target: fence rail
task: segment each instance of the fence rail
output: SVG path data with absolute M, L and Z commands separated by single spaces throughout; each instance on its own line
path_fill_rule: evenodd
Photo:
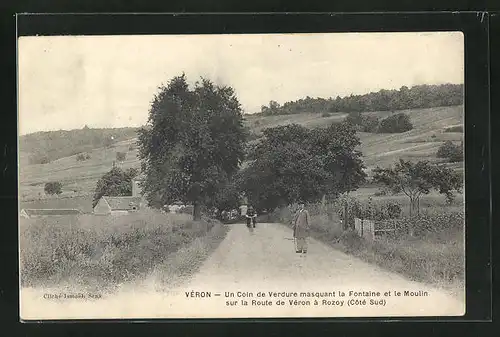
M 361 237 L 371 240 L 376 240 L 377 234 L 379 233 L 396 232 L 396 227 L 390 228 L 381 228 L 379 229 L 375 228 L 383 222 L 377 222 L 373 220 L 355 218 L 355 232 Z

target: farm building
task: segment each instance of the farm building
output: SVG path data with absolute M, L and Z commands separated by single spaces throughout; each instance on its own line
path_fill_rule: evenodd
M 20 216 L 24 218 L 30 218 L 48 216 L 59 216 L 78 215 L 82 213 L 77 209 L 22 209 L 20 213 Z
M 93 210 L 92 205 L 93 195 L 88 196 L 66 197 L 51 198 L 26 201 L 20 201 L 20 209 L 76 209 L 83 213 L 90 214 Z
M 105 215 L 126 214 L 139 210 L 141 207 L 142 197 L 127 196 L 115 197 L 106 196 L 102 196 L 94 208 L 93 213 L 97 215 Z

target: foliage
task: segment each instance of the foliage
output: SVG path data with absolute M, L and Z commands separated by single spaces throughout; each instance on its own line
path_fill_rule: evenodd
M 241 190 L 247 193 L 251 203 L 259 209 L 271 211 L 276 207 L 293 203 L 300 199 L 311 202 L 320 200 L 325 194 L 332 198 L 342 193 L 354 190 L 364 181 L 365 175 L 361 158 L 361 153 L 354 149 L 360 144 L 354 129 L 349 123 L 337 123 L 325 128 L 308 129 L 302 126 L 294 124 L 265 129 L 263 140 L 257 144 L 248 159 L 252 161 L 248 167 L 242 171 L 239 185 Z
M 172 254 L 185 247 L 196 239 L 205 237 L 219 223 L 205 219 L 201 222 L 193 222 L 188 215 L 170 214 L 143 210 L 125 217 L 113 218 L 88 215 L 65 217 L 29 219 L 22 219 L 20 234 L 21 281 L 23 286 L 33 286 L 69 282 L 73 287 L 82 286 L 102 290 L 149 274 L 154 268 L 159 266 Z
M 455 231 L 464 229 L 464 212 L 440 212 L 436 214 L 419 214 L 411 217 L 407 216 L 396 219 L 392 219 L 387 222 L 388 225 L 395 228 L 401 233 L 405 233 L 412 232 L 414 237 L 423 237 L 438 233 L 444 232 Z
M 419 205 L 420 197 L 424 194 L 428 194 L 433 189 L 446 196 L 447 200 L 452 200 L 454 196 L 453 191 L 460 192 L 463 185 L 463 181 L 460 174 L 450 169 L 443 166 L 433 165 L 426 161 L 420 161 L 416 163 L 400 159 L 393 168 L 382 168 L 378 167 L 373 170 L 373 181 L 377 183 L 381 183 L 385 185 L 395 193 L 403 192 L 410 200 L 410 215 L 419 210 Z
M 121 162 L 125 161 L 126 157 L 126 152 L 116 152 L 116 160 L 120 162 Z
M 362 116 L 362 120 L 361 124 L 363 133 L 364 132 L 368 132 L 373 133 L 378 132 L 378 128 L 380 122 L 378 118 L 374 116 L 364 116 L 366 115 Z
M 58 195 L 62 193 L 62 184 L 59 182 L 47 182 L 44 187 L 44 190 L 46 194 L 51 195 L 57 194 Z
M 246 139 L 241 108 L 234 91 L 231 87 L 214 85 L 211 81 L 204 79 L 196 83 L 194 89 L 190 91 L 184 74 L 172 79 L 167 86 L 161 86 L 152 103 L 147 126 L 139 131 L 139 154 L 142 170 L 146 177 L 142 187 L 149 204 L 158 208 L 178 200 L 194 205 L 193 217 L 199 220 L 201 206 L 210 204 L 224 183 L 229 182 L 238 169 L 244 157 L 244 148 Z
M 409 116 L 403 113 L 397 113 L 399 114 L 394 114 L 380 121 L 378 128 L 378 133 L 401 133 L 406 132 L 413 129 L 413 125 L 412 124 Z
M 79 161 L 84 161 L 90 159 L 91 157 L 89 153 L 80 153 L 76 156 L 76 160 Z
M 220 218 L 221 212 L 224 211 L 229 211 L 234 209 L 238 209 L 240 205 L 240 193 L 237 186 L 237 184 L 234 180 L 231 182 L 227 182 L 221 183 L 221 186 L 218 190 L 214 197 L 207 205 L 210 208 L 214 208 L 218 210 L 217 218 Z
M 361 202 L 358 200 L 353 200 L 353 215 L 358 218 L 363 219 L 368 219 L 378 221 L 380 221 L 397 218 L 401 216 L 402 210 L 401 206 L 399 203 L 391 201 L 382 203 L 377 203 L 370 197 L 367 202 Z
M 105 174 L 98 180 L 94 194 L 93 201 L 93 208 L 98 203 L 99 199 L 103 196 L 128 196 L 132 194 L 132 179 L 138 174 L 138 170 L 134 168 L 123 170 L 118 167 L 113 167 L 110 171 Z
M 452 141 L 445 141 L 439 148 L 436 154 L 437 158 L 444 158 L 448 159 L 449 162 L 458 162 L 463 161 L 464 158 L 463 153 L 463 143 L 459 145 L 455 145 Z
M 382 90 L 362 95 L 350 95 L 342 98 L 338 96 L 335 98 L 314 98 L 308 97 L 294 101 L 287 102 L 280 106 L 276 101 L 271 101 L 269 106 L 261 106 L 261 114 L 266 115 L 280 115 L 293 114 L 307 112 L 343 112 L 347 113 L 354 112 L 385 111 L 391 111 L 407 109 L 429 108 L 441 106 L 450 106 L 463 104 L 463 84 L 445 84 L 441 85 L 418 85 L 411 88 L 404 86 L 397 90 Z
M 360 112 L 355 111 L 350 113 L 346 118 L 345 121 L 355 126 L 358 131 L 374 133 L 378 131 L 379 123 L 379 119 L 376 117 L 363 114 Z
M 61 158 L 70 156 L 89 151 L 96 148 L 112 145 L 115 141 L 120 141 L 136 137 L 137 132 L 137 128 L 94 129 L 86 127 L 81 129 L 40 132 L 19 136 L 19 151 L 29 153 L 29 160 L 31 164 L 44 164 Z

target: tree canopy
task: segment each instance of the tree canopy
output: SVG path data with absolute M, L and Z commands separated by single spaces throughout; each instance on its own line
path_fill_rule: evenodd
M 410 215 L 419 212 L 419 205 L 420 197 L 425 194 L 429 194 L 432 189 L 436 190 L 440 193 L 445 195 L 448 201 L 452 200 L 454 196 L 454 191 L 460 192 L 463 185 L 462 175 L 442 165 L 434 165 L 426 161 L 420 161 L 415 163 L 401 159 L 391 168 L 382 168 L 378 167 L 373 170 L 374 175 L 373 178 L 374 182 L 382 183 L 386 186 L 394 193 L 404 193 L 410 200 Z
M 98 180 L 94 194 L 93 201 L 93 208 L 98 203 L 99 199 L 103 196 L 127 196 L 132 194 L 132 180 L 138 173 L 138 169 L 131 168 L 127 170 L 123 170 L 118 167 L 114 167 L 106 173 Z
M 261 113 L 265 115 L 280 115 L 293 114 L 305 112 L 342 112 L 346 113 L 353 112 L 386 111 L 391 111 L 409 109 L 429 108 L 441 106 L 450 106 L 463 104 L 464 91 L 463 84 L 444 84 L 440 85 L 417 85 L 410 88 L 403 86 L 398 90 L 382 90 L 362 95 L 351 95 L 343 97 L 329 98 L 314 98 L 308 97 L 294 101 L 285 102 L 281 107 L 276 101 L 270 101 L 269 106 L 261 106 Z
M 462 141 L 460 145 L 456 145 L 452 142 L 448 140 L 448 141 L 444 142 L 439 148 L 436 154 L 437 158 L 445 158 L 450 162 L 459 162 L 464 160 L 463 147 L 463 143 Z
M 45 193 L 49 195 L 53 195 L 56 194 L 58 195 L 62 193 L 62 184 L 59 182 L 49 182 L 45 184 L 44 189 Z
M 239 176 L 239 188 L 248 194 L 250 203 L 260 209 L 271 210 L 278 206 L 290 204 L 299 200 L 310 201 L 319 201 L 324 195 L 333 196 L 356 189 L 365 178 L 364 167 L 361 158 L 361 153 L 355 149 L 360 143 L 355 130 L 350 123 L 337 123 L 326 128 L 308 129 L 302 126 L 294 124 L 270 128 L 263 131 L 263 139 L 253 150 L 248 159 L 253 160 L 250 164 Z
M 246 134 L 243 127 L 243 117 L 241 107 L 233 89 L 228 86 L 219 86 L 203 78 L 190 89 L 183 73 L 169 81 L 168 85 L 160 87 L 152 102 L 147 125 L 139 131 L 139 155 L 142 171 L 146 177 L 142 187 L 149 205 L 157 208 L 178 200 L 195 205 L 193 215 L 195 220 L 200 218 L 201 206 L 211 204 L 215 197 L 237 171 L 243 159 Z

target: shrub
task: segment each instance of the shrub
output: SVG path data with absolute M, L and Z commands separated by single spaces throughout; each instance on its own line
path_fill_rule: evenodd
M 53 195 L 56 194 L 58 195 L 62 193 L 62 184 L 59 182 L 49 182 L 45 184 L 44 189 L 45 193 L 49 195 Z
M 382 120 L 378 128 L 378 132 L 383 133 L 401 133 L 406 132 L 413 129 L 413 125 L 412 124 L 409 116 L 403 113 L 399 113 L 390 116 Z
M 397 218 L 401 216 L 402 210 L 402 206 L 398 203 L 393 201 L 379 202 L 374 202 L 370 197 L 368 202 L 361 202 L 355 199 L 352 201 L 353 205 L 353 216 L 362 219 L 369 219 L 373 220 L 380 221 Z
M 362 114 L 359 112 L 350 112 L 346 118 L 345 121 L 353 125 L 361 125 L 362 123 Z
M 117 161 L 121 161 L 121 162 L 125 161 L 126 157 L 126 153 L 124 152 L 116 152 L 116 159 Z
M 78 155 L 77 153 L 76 160 L 79 161 L 83 161 L 87 160 L 91 158 L 90 154 L 86 153 L 79 153 Z
M 464 159 L 463 154 L 463 146 L 453 144 L 453 142 L 449 141 L 445 141 L 439 148 L 436 154 L 437 158 L 444 158 L 448 159 L 449 162 L 459 162 L 463 160 Z
M 373 133 L 377 132 L 379 125 L 379 120 L 377 117 L 373 116 L 363 116 L 362 119 L 361 124 L 363 133 L 364 132 L 369 132 Z
M 458 231 L 463 230 L 464 226 L 464 213 L 460 212 L 448 212 L 446 213 L 442 213 L 432 214 L 424 213 L 413 216 L 407 216 L 397 219 L 388 220 L 387 224 L 392 227 L 393 225 L 400 234 L 411 233 L 416 237 L 423 237 L 440 233 Z

